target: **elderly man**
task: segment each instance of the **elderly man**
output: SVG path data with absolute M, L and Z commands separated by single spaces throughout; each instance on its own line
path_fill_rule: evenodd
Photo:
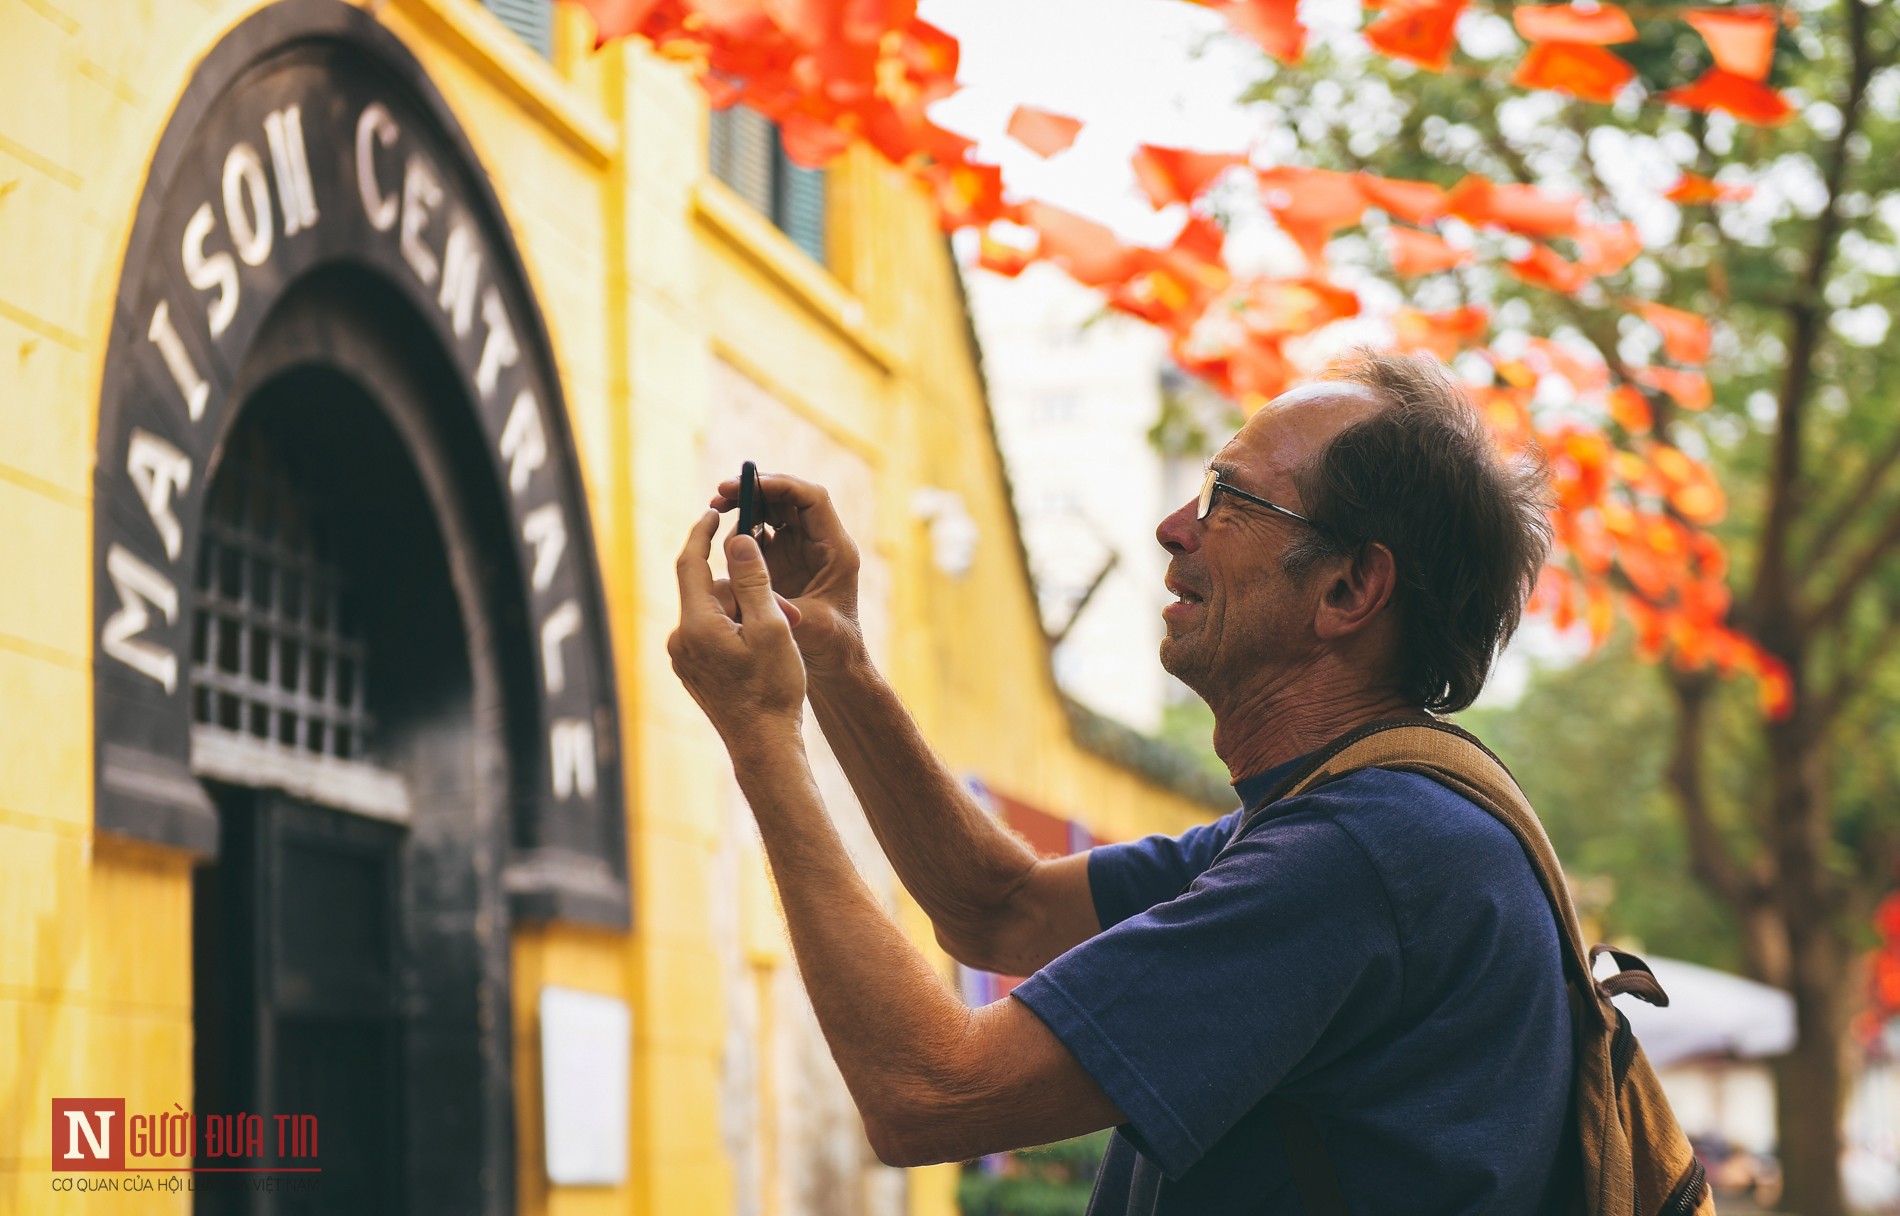
M 722 735 L 763 837 L 807 991 L 879 1158 L 897 1166 L 953 1161 L 1114 1127 L 1089 1213 L 1295 1213 L 1343 1206 L 1357 1212 L 1524 1214 L 1556 1209 L 1573 1052 L 1557 931 L 1535 874 L 1511 832 L 1473 803 L 1417 773 L 1366 768 L 1253 817 L 1236 840 L 1241 811 L 1186 832 L 1044 861 L 982 811 L 933 752 L 867 657 L 855 619 L 856 552 L 821 487 L 777 474 L 761 480 L 775 532 L 763 547 L 738 534 L 725 541 L 730 581 L 714 581 L 707 562 L 720 511 L 735 506 L 736 482 L 724 482 L 679 557 L 682 621 L 669 643 L 675 669 Z M 1365 722 L 1456 711 L 1470 703 L 1511 632 L 1550 544 L 1541 463 L 1499 455 L 1467 398 L 1433 362 L 1363 352 L 1258 411 L 1213 460 L 1199 496 L 1161 521 L 1156 538 L 1171 556 L 1161 662 L 1213 708 L 1214 740 L 1243 810 L 1274 801 L 1301 758 Z M 1006 1000 L 966 1009 L 886 916 L 853 867 L 820 802 L 800 741 L 806 695 L 899 877 L 932 919 L 941 945 L 966 965 L 1030 977 Z

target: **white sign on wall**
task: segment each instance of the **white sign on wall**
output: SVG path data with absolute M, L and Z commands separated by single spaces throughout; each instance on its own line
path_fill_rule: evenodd
M 626 1182 L 629 1132 L 631 1019 L 627 1002 L 605 995 L 555 987 L 543 987 L 539 997 L 546 1165 L 549 1182 L 560 1185 L 612 1185 Z

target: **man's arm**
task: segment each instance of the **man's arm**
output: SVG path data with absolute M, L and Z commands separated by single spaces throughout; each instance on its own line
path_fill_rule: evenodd
M 752 539 L 734 536 L 726 544 L 734 580 L 727 600 L 717 597 L 706 559 L 718 517 L 709 512 L 693 530 L 679 559 L 682 621 L 667 645 L 677 673 L 721 734 L 758 825 L 786 917 L 795 957 L 818 1019 L 880 1159 L 895 1165 L 919 1165 L 1058 1140 L 1124 1122 L 1122 1112 L 1037 1016 L 1012 998 L 973 1012 L 954 997 L 882 909 L 853 865 L 823 806 L 806 759 L 799 724 L 805 689 L 804 670 Z
M 940 945 L 962 963 L 1009 975 L 1027 975 L 1100 930 L 1090 891 L 1086 851 L 1054 860 L 1039 859 L 1027 844 L 988 815 L 930 747 L 898 696 L 864 655 L 839 674 L 811 684 L 810 697 L 818 721 L 897 875 L 932 919 Z
M 983 810 L 930 748 L 899 698 L 870 662 L 857 621 L 858 552 L 822 486 L 783 474 L 762 474 L 758 482 L 774 532 L 763 547 L 774 588 L 795 607 L 794 635 L 804 658 L 815 715 L 899 879 L 933 921 L 940 944 L 961 963 L 1007 974 L 1026 975 L 1100 930 L 1089 888 L 1086 854 L 1045 861 Z M 722 483 L 711 505 L 723 511 L 736 506 L 737 480 Z M 735 610 L 731 589 L 722 582 L 714 587 L 728 614 Z
M 1125 1116 L 1058 1038 L 1025 1006 L 1009 997 L 976 1011 L 963 1006 L 886 915 L 856 870 L 822 806 L 796 733 L 757 741 L 735 753 L 735 773 L 759 824 L 801 974 L 826 1040 L 865 1122 L 867 1135 L 880 1161 L 893 1166 L 924 1165 L 1052 1142 L 1126 1122 Z

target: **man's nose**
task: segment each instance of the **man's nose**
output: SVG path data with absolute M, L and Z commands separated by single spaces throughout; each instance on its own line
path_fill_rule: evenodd
M 1171 554 L 1191 553 L 1199 548 L 1199 522 L 1196 518 L 1197 501 L 1190 500 L 1163 519 L 1156 529 L 1156 538 L 1163 548 Z

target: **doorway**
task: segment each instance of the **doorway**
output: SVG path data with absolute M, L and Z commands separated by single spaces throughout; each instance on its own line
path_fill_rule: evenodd
M 192 767 L 213 797 L 220 823 L 219 858 L 199 871 L 193 894 L 197 1111 L 265 1115 L 261 1155 L 198 1164 L 320 1168 L 315 1188 L 275 1190 L 216 1185 L 195 1195 L 199 1213 L 505 1213 L 513 1209 L 513 1144 L 507 956 L 509 916 L 501 879 L 518 792 L 509 740 L 533 730 L 521 620 L 505 589 L 518 584 L 498 507 L 483 507 L 479 439 L 456 433 L 457 384 L 414 318 L 364 273 L 335 273 L 295 289 L 247 354 L 239 408 L 211 467 L 196 577 L 191 655 Z M 276 1115 L 315 1115 L 316 1145 L 278 1144 Z

